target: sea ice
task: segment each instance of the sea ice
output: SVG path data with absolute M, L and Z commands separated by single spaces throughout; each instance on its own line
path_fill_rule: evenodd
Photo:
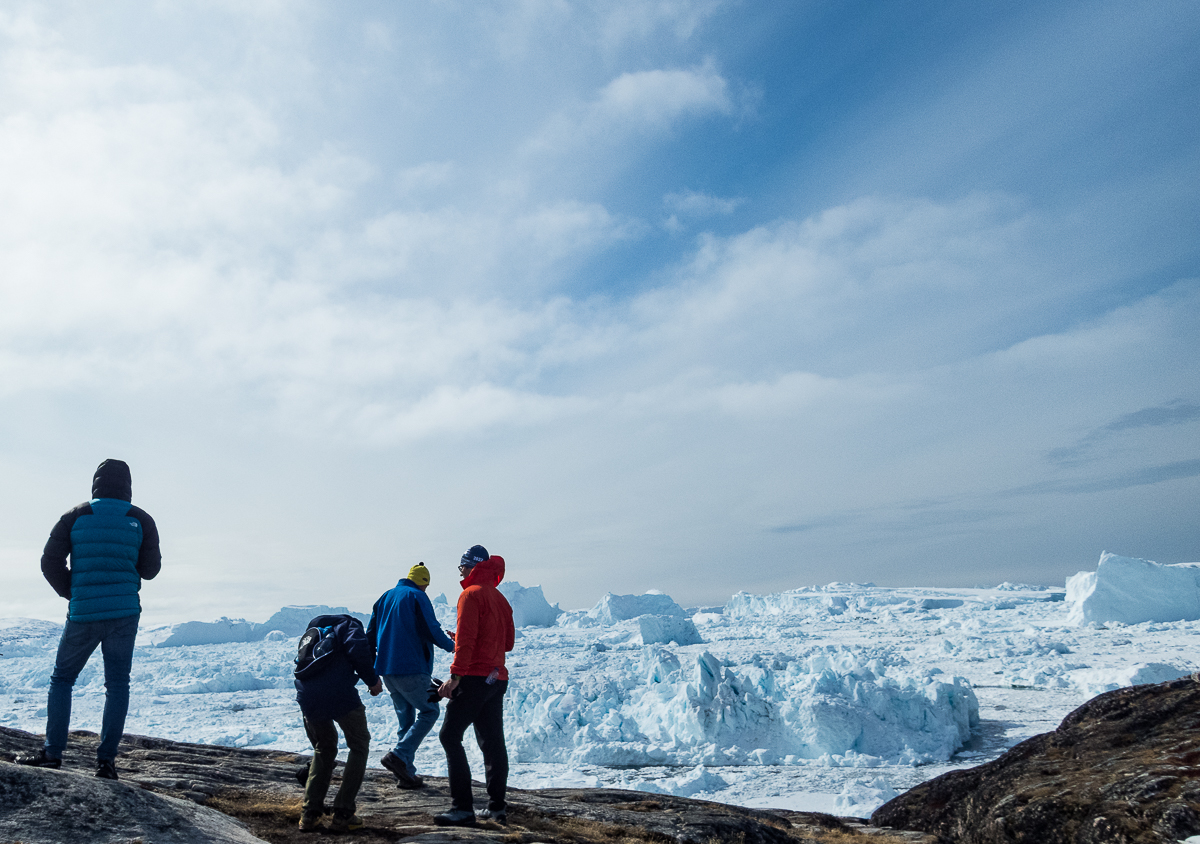
M 714 794 L 728 787 L 729 783 L 718 774 L 711 771 L 703 765 L 698 765 L 693 769 L 681 775 L 655 780 L 638 779 L 631 783 L 631 787 L 644 792 L 686 797 L 691 797 L 700 794 Z
M 1087 697 L 1093 697 L 1104 692 L 1130 686 L 1166 682 L 1191 674 L 1190 670 L 1162 663 L 1134 663 L 1116 668 L 1092 669 L 1080 669 L 1071 672 L 1071 680 L 1075 687 Z
M 688 612 L 666 595 L 606 596 L 592 610 L 558 613 L 537 588 L 511 583 L 510 600 L 526 622 L 508 663 L 511 679 L 504 706 L 513 785 L 519 787 L 602 786 L 696 795 L 732 803 L 866 815 L 890 796 L 944 771 L 993 759 L 1016 742 L 1055 728 L 1066 714 L 1097 692 L 1123 685 L 1164 680 L 1197 670 L 1200 621 L 1070 625 L 1063 590 L 1005 584 L 993 589 L 888 588 L 840 583 L 769 595 L 736 595 L 727 605 Z M 285 608 L 263 624 L 229 620 L 140 631 L 133 671 L 127 732 L 197 742 L 307 752 L 309 748 L 292 689 L 293 630 L 326 607 Z M 46 693 L 61 625 L 47 620 L 0 620 L 0 725 L 38 732 L 45 728 Z M 99 653 L 82 670 L 75 688 L 72 728 L 98 730 L 105 697 Z M 397 727 L 390 701 L 362 694 L 373 739 L 373 764 L 391 744 Z M 425 775 L 445 775 L 445 760 L 437 741 L 424 742 L 415 765 Z M 441 625 L 453 630 L 455 607 L 441 595 L 433 603 Z M 264 633 L 251 641 L 201 644 L 202 640 L 243 635 L 237 623 Z M 1170 604 L 1178 597 L 1154 590 L 1134 602 Z M 436 650 L 434 674 L 445 677 L 450 655 Z M 703 642 L 685 644 L 692 630 L 703 633 Z M 473 765 L 482 764 L 475 748 L 467 747 Z

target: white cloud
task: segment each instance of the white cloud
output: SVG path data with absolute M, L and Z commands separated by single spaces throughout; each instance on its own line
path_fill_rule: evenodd
M 448 438 L 505 428 L 542 427 L 594 409 L 594 402 L 579 398 L 559 398 L 497 387 L 482 382 L 466 388 L 438 386 L 411 405 L 381 403 L 364 405 L 350 422 L 351 433 L 367 441 L 387 446 L 402 442 L 432 438 Z
M 1045 456 L 1115 418 L 1196 396 L 1196 282 L 1152 296 L 1135 294 L 1086 242 L 1064 242 L 1049 213 L 1008 195 L 975 193 L 949 200 L 868 194 L 804 218 L 780 217 L 724 237 L 669 238 L 635 249 L 649 227 L 616 213 L 578 185 L 588 177 L 636 194 L 613 175 L 698 121 L 737 119 L 740 84 L 678 45 L 699 31 L 710 6 L 666 3 L 592 13 L 560 3 L 512 11 L 516 36 L 500 58 L 477 47 L 510 34 L 458 5 L 434 26 L 402 16 L 345 30 L 370 56 L 323 63 L 308 17 L 286 36 L 233 38 L 229 72 L 199 45 L 186 61 L 0 16 L 0 403 L 1 464 L 21 470 L 0 504 L 19 515 L 13 548 L 37 547 L 70 473 L 108 456 L 128 456 L 154 495 L 190 583 L 244 593 L 246 572 L 323 571 L 328 559 L 453 552 L 465 536 L 493 536 L 542 573 L 550 599 L 585 605 L 607 589 L 661 585 L 663 571 L 679 571 L 680 600 L 727 598 L 727 567 L 758 559 L 788 561 L 735 587 L 787 588 L 812 579 L 908 579 L 899 565 L 1005 556 L 1001 544 L 1070 548 L 1046 523 L 1120 523 L 1125 503 L 1009 494 L 1051 479 L 1101 489 L 1108 475 L 1137 476 L 1139 456 L 1166 466 L 1192 458 L 1189 426 L 1130 433 L 1076 466 L 1053 466 Z M 654 185 L 646 217 L 669 211 L 686 221 L 733 213 L 741 199 Z M 1131 495 L 1142 512 L 1195 502 L 1148 483 Z M 378 573 L 366 567 L 329 586 L 377 595 Z M 356 95 L 374 70 L 389 80 L 345 113 L 332 100 Z M 330 116 L 361 120 L 353 134 Z
M 636 0 L 632 2 L 603 4 L 602 12 L 604 16 L 601 28 L 605 44 L 611 49 L 632 39 L 645 40 L 664 29 L 673 33 L 678 40 L 689 39 L 703 23 L 726 4 L 720 0 Z
M 540 156 L 577 153 L 585 149 L 593 156 L 601 149 L 609 150 L 633 136 L 664 133 L 685 118 L 731 114 L 734 109 L 727 81 L 710 65 L 695 68 L 626 72 L 607 83 L 597 94 L 593 101 L 553 116 L 526 146 L 526 156 L 535 159 Z
M 537 299 L 583 258 L 630 235 L 630 223 L 612 218 L 600 205 L 575 201 L 481 203 L 477 208 L 445 206 L 362 215 L 354 203 L 373 172 L 365 162 L 322 149 L 286 168 L 279 163 L 281 128 L 249 99 L 204 92 L 167 70 L 89 65 L 54 46 L 42 29 L 10 30 L 15 46 L 5 59 L 12 110 L 0 126 L 0 266 L 1 390 L 6 394 L 80 389 L 89 384 L 118 383 L 133 391 L 195 383 L 244 385 L 282 397 L 399 387 L 401 400 L 416 400 L 442 381 L 470 390 L 478 378 L 512 378 L 513 363 L 529 356 L 528 334 L 547 322 Z M 400 179 L 414 190 L 431 191 L 455 173 L 448 162 L 409 168 Z M 528 299 L 528 309 L 502 304 L 509 298 Z M 20 99 L 30 89 L 48 98 Z
M 625 73 L 612 81 L 602 90 L 588 118 L 601 126 L 645 128 L 656 130 L 665 129 L 681 116 L 687 114 L 728 113 L 732 106 L 728 94 L 726 81 L 710 67 L 688 70 L 657 70 Z
M 680 215 L 700 217 L 730 214 L 746 201 L 745 197 L 727 198 L 716 197 L 706 193 L 693 191 L 667 194 L 664 198 L 664 206 Z
M 479 3 L 463 4 L 458 8 L 468 10 L 468 18 L 482 21 L 484 30 L 490 34 L 495 50 L 508 60 L 522 59 L 569 42 L 576 52 L 595 50 L 608 60 L 630 49 L 649 44 L 657 47 L 662 42 L 685 42 L 726 3 L 722 0 L 614 0 L 600 4 L 575 4 L 560 0 L 522 0 L 487 6 Z M 560 67 L 568 63 L 555 61 L 556 66 Z
M 426 211 L 392 211 L 366 221 L 358 231 L 334 230 L 311 250 L 303 250 L 303 275 L 346 284 L 378 281 L 400 291 L 423 292 L 443 298 L 462 294 L 522 296 L 551 289 L 581 259 L 630 236 L 633 224 L 614 218 L 599 204 L 570 201 L 538 205 L 496 206 L 467 211 L 450 206 Z

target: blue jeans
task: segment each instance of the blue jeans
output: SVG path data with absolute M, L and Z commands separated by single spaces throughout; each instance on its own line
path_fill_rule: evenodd
M 398 741 L 391 752 L 403 761 L 411 774 L 416 775 L 414 763 L 415 754 L 421 742 L 432 729 L 440 713 L 440 705 L 428 701 L 431 674 L 409 674 L 405 675 L 383 675 L 381 679 L 389 691 L 398 720 Z
M 58 648 L 54 670 L 51 677 L 48 697 L 45 754 L 52 758 L 61 758 L 66 747 L 70 720 L 73 686 L 79 674 L 98 645 L 102 648 L 106 693 L 97 759 L 101 761 L 114 761 L 122 735 L 129 702 L 129 680 L 139 615 L 93 622 L 67 621 Z

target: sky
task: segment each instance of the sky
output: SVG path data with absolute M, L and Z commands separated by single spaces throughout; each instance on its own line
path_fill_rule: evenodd
M 1169 563 L 1200 560 L 1200 11 L 1195 2 L 746 2 L 715 0 L 460 2 L 13 2 L 0 11 L 0 616 L 62 617 L 66 607 L 39 575 L 39 552 L 59 515 L 88 497 L 94 467 L 108 457 L 131 464 L 135 503 L 154 515 L 162 535 L 163 572 L 141 590 L 146 624 L 234 617 L 260 621 L 285 604 L 326 604 L 364 611 L 418 560 L 432 568 L 431 594 L 457 595 L 456 560 L 475 542 L 506 558 L 509 577 L 569 609 L 656 588 L 691 606 L 835 581 L 900 585 L 1056 584 L 1095 565 L 1102 550 Z

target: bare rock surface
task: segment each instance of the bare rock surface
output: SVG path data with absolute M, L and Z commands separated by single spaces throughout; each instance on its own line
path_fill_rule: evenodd
M 440 828 L 433 823 L 433 815 L 451 806 L 445 778 L 428 777 L 426 789 L 398 790 L 390 772 L 370 768 L 358 798 L 358 810 L 367 827 L 350 837 L 359 844 L 379 842 L 533 842 L 670 842 L 768 844 L 791 842 L 907 842 L 929 844 L 935 839 L 923 833 L 879 830 L 859 821 L 812 813 L 755 810 L 683 798 L 601 789 L 510 790 L 508 826 L 484 822 L 473 828 Z M 140 795 L 149 805 L 205 807 L 229 815 L 230 832 L 213 832 L 210 838 L 170 838 L 158 833 L 115 832 L 105 839 L 101 831 L 74 833 L 50 803 L 39 803 L 34 794 L 14 800 L 25 829 L 40 824 L 52 837 L 35 838 L 8 824 L 8 808 L 0 808 L 0 843 L 62 841 L 83 844 L 130 844 L 141 835 L 144 842 L 217 841 L 320 842 L 338 840 L 334 835 L 298 833 L 297 824 L 303 795 L 295 774 L 308 757 L 291 753 L 189 744 L 154 738 L 125 736 L 118 760 L 120 784 L 93 779 L 96 735 L 73 731 L 61 771 L 32 771 L 5 764 L 1 768 L 34 775 L 30 780 L 49 793 L 57 782 L 69 781 L 81 808 L 111 802 L 114 793 Z M 40 736 L 0 727 L 0 760 L 41 747 Z M 181 828 L 195 822 L 182 815 Z M 335 775 L 330 801 L 340 779 Z
M 166 844 L 205 844 L 210 841 L 225 844 L 262 844 L 262 840 L 251 833 L 245 825 L 222 813 L 188 801 L 157 795 L 136 786 L 88 776 L 75 776 L 50 770 L 31 768 L 3 762 L 0 766 L 0 841 L 28 844 L 127 844 L 138 841 Z
M 871 818 L 873 824 L 924 831 L 958 844 L 998 844 L 1002 842 L 1029 842 L 1039 844 L 1170 844 L 1200 833 L 1200 684 L 1190 677 L 1171 682 L 1120 689 L 1097 696 L 1067 716 L 1055 731 L 1027 739 L 996 760 L 968 770 L 950 772 L 918 786 L 879 808 Z

